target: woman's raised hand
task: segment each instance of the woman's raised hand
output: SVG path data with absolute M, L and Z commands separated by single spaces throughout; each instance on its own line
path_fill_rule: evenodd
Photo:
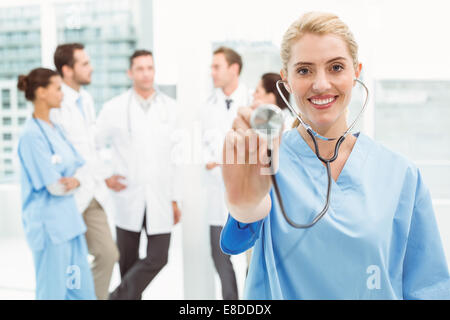
M 269 158 L 267 151 L 268 144 L 266 139 L 258 135 L 250 126 L 250 119 L 253 111 L 260 105 L 256 103 L 249 107 L 243 107 L 239 108 L 231 130 L 227 134 L 224 144 L 223 151 L 223 159 L 222 172 L 226 190 L 227 205 L 231 215 L 237 220 L 241 222 L 253 222 L 262 219 L 270 212 L 271 204 L 269 193 L 272 184 L 271 179 L 271 174 L 276 171 L 275 169 L 278 163 L 278 151 L 281 138 L 281 134 L 272 141 L 273 149 Z

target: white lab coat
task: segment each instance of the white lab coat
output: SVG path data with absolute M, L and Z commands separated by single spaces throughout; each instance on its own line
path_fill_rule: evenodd
M 232 124 L 237 115 L 237 109 L 240 107 L 250 106 L 252 99 L 250 92 L 244 84 L 240 83 L 238 87 L 230 97 L 226 97 L 221 89 L 215 89 L 204 105 L 201 110 L 202 114 L 203 142 L 203 150 L 205 171 L 204 172 L 204 181 L 206 189 L 206 208 L 209 218 L 209 224 L 215 226 L 224 226 L 228 213 L 225 200 L 225 189 L 220 166 L 210 170 L 206 170 L 206 163 L 211 162 L 223 163 L 222 154 L 224 140 L 227 132 L 232 128 Z M 227 109 L 225 100 L 228 98 L 234 100 L 229 110 Z
M 98 117 L 96 135 L 98 147 L 103 149 L 109 144 L 111 155 L 111 161 L 108 167 L 109 175 L 117 174 L 126 177 L 125 183 L 127 188 L 119 192 L 109 190 L 115 210 L 115 223 L 119 228 L 135 232 L 141 232 L 144 214 L 146 208 L 146 227 L 148 235 L 170 233 L 173 225 L 173 211 L 171 202 L 180 200 L 179 188 L 176 184 L 177 175 L 172 153 L 175 142 L 172 138 L 174 132 L 177 128 L 177 105 L 175 101 L 157 90 L 146 113 L 138 103 L 135 91 L 131 89 L 105 103 Z
M 80 187 L 76 189 L 74 196 L 78 208 L 81 214 L 87 208 L 94 197 L 103 207 L 106 212 L 108 208 L 107 201 L 107 188 L 104 180 L 106 177 L 101 169 L 102 165 L 96 149 L 95 138 L 95 129 L 96 115 L 93 100 L 91 96 L 86 90 L 82 89 L 78 92 L 63 83 L 62 90 L 64 95 L 61 108 L 51 110 L 50 115 L 51 121 L 59 125 L 62 129 L 66 137 L 74 146 L 81 155 L 85 161 L 85 165 L 76 171 L 75 177 L 80 181 Z M 81 113 L 76 102 L 80 95 L 82 96 L 84 117 Z

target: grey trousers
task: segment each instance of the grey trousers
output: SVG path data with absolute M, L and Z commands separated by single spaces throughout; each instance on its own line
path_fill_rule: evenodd
M 219 226 L 210 226 L 210 239 L 211 243 L 212 255 L 215 267 L 219 275 L 221 281 L 222 291 L 222 295 L 224 300 L 238 300 L 238 294 L 237 283 L 235 273 L 229 255 L 223 253 L 220 247 L 220 235 L 223 227 Z
M 117 237 L 117 243 L 120 254 L 119 264 L 121 276 L 121 283 L 110 295 L 110 300 L 142 300 L 142 293 L 148 285 L 153 279 L 167 263 L 168 259 L 168 253 L 171 233 L 152 235 L 147 235 L 147 256 L 143 259 L 139 259 L 139 252 L 140 236 L 141 232 L 133 232 L 116 227 Z M 144 217 L 143 226 L 145 230 L 145 215 Z

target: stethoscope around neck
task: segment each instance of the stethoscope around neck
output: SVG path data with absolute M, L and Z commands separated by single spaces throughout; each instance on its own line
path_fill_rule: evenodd
M 131 108 L 133 96 L 137 94 L 133 88 L 132 87 L 129 91 L 126 108 L 126 129 L 128 133 L 130 140 L 132 140 L 132 135 L 131 114 Z M 168 120 L 168 112 L 165 108 L 160 112 L 163 112 L 163 114 L 160 118 L 160 119 L 162 123 L 166 123 Z M 155 99 L 157 99 L 157 95 L 159 94 L 157 89 L 155 89 Z M 140 101 L 136 101 L 137 104 Z M 133 98 L 136 99 L 136 97 Z
M 277 81 L 276 85 L 278 92 L 289 109 L 309 135 L 314 143 L 315 153 L 319 160 L 325 164 L 327 172 L 328 179 L 326 201 L 322 210 L 314 218 L 309 224 L 301 224 L 294 221 L 287 215 L 276 179 L 272 163 L 269 163 L 271 171 L 271 177 L 277 199 L 282 213 L 285 219 L 292 227 L 300 229 L 310 228 L 318 222 L 325 214 L 329 210 L 332 181 L 331 168 L 331 163 L 337 159 L 340 146 L 347 136 L 351 131 L 361 117 L 368 103 L 369 91 L 365 84 L 360 80 L 356 78 L 354 80 L 361 84 L 365 90 L 366 94 L 365 100 L 363 106 L 355 119 L 343 134 L 338 138 L 327 138 L 314 131 L 309 125 L 305 123 L 297 111 L 291 105 L 284 95 L 280 88 L 280 84 L 288 85 L 285 81 L 281 80 Z M 277 106 L 269 104 L 258 107 L 253 113 L 250 120 L 251 127 L 260 135 L 268 140 L 268 149 L 267 153 L 270 160 L 271 159 L 273 146 L 272 143 L 273 139 L 278 136 L 281 132 L 284 120 L 282 110 Z M 321 156 L 316 138 L 326 141 L 333 141 L 337 140 L 332 157 L 328 159 Z
M 61 156 L 56 153 L 54 148 L 47 135 L 38 120 L 33 113 L 32 118 L 35 123 L 38 127 L 41 133 L 46 141 L 51 153 L 51 163 L 55 165 L 60 164 L 62 163 L 62 159 Z M 52 123 L 53 126 L 64 141 L 71 149 L 74 154 L 77 154 L 74 147 L 73 146 L 67 139 L 58 126 Z

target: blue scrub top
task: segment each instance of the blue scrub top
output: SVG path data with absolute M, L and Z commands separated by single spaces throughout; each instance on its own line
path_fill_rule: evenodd
M 37 119 L 49 140 L 48 142 L 34 120 L 30 118 L 25 125 L 24 130 L 19 140 L 18 151 L 21 167 L 22 213 L 22 218 L 27 241 L 32 250 L 42 250 L 45 246 L 46 234 L 55 245 L 71 239 L 85 232 L 86 228 L 81 214 L 77 208 L 73 195 L 55 196 L 49 193 L 46 186 L 55 183 L 62 177 L 72 177 L 76 170 L 83 165 L 84 161 L 68 141 L 64 137 L 60 128 L 51 126 L 45 122 Z M 50 142 L 56 155 L 60 156 L 62 161 L 56 165 L 51 162 L 52 155 L 49 143 Z
M 295 229 L 287 223 L 282 214 L 274 192 L 270 192 L 273 207 L 266 218 L 251 224 L 241 224 L 230 216 L 221 234 L 221 247 L 226 254 L 238 254 L 254 246 L 252 259 L 245 287 L 245 297 L 249 299 L 450 299 L 450 276 L 433 209 L 430 194 L 422 179 L 420 172 L 412 163 L 361 133 L 337 181 L 333 180 L 329 211 L 310 229 Z M 326 168 L 296 130 L 292 129 L 284 134 L 280 150 L 280 166 L 276 176 L 287 214 L 294 222 L 307 224 L 322 210 L 326 198 L 327 176 Z

